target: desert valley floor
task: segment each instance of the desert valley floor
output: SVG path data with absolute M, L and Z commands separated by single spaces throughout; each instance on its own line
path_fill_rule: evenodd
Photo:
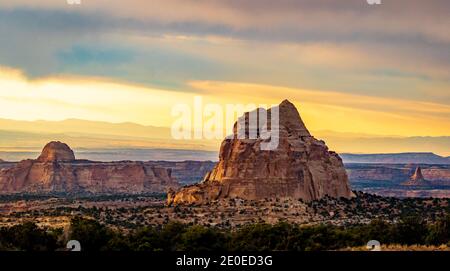
M 165 195 L 125 195 L 82 197 L 72 198 L 68 196 L 0 196 L 0 226 L 10 226 L 32 220 L 42 226 L 57 228 L 65 228 L 69 226 L 70 219 L 76 216 L 82 216 L 94 219 L 114 228 L 125 230 L 130 230 L 144 226 L 155 226 L 162 225 L 175 221 L 188 224 L 195 224 L 225 228 L 238 228 L 246 224 L 259 223 L 267 223 L 272 224 L 283 221 L 297 224 L 310 225 L 324 223 L 342 226 L 354 224 L 365 224 L 377 219 L 386 221 L 395 222 L 402 216 L 420 216 L 427 221 L 432 222 L 450 213 L 450 199 L 424 198 L 407 198 L 401 199 L 390 197 L 382 197 L 355 191 L 356 197 L 352 199 L 334 199 L 329 197 L 311 202 L 303 202 L 302 200 L 278 199 L 255 201 L 248 201 L 237 199 L 231 199 L 212 202 L 206 205 L 192 206 L 167 206 Z

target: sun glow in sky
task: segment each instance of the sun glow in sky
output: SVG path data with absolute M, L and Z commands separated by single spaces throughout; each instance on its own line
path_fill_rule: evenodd
M 450 31 L 450 3 L 446 1 L 387 1 L 375 8 L 360 0 L 340 1 L 255 1 L 193 1 L 189 0 L 139 1 L 84 1 L 80 6 L 70 6 L 59 0 L 34 1 L 6 1 L 0 2 L 0 118 L 19 120 L 62 120 L 70 118 L 114 122 L 131 122 L 147 125 L 170 127 L 174 120 L 170 111 L 175 104 L 182 103 L 192 105 L 194 96 L 201 95 L 205 103 L 232 104 L 277 104 L 286 98 L 295 103 L 309 129 L 382 135 L 419 136 L 450 136 Z
M 2 69 L 0 73 L 0 105 L 2 118 L 25 120 L 62 120 L 72 118 L 112 122 L 132 122 L 147 125 L 170 127 L 175 119 L 171 114 L 172 108 L 178 104 L 194 105 L 194 97 L 202 96 L 204 105 L 211 103 L 219 104 L 225 109 L 226 104 L 251 104 L 271 106 L 278 103 L 286 97 L 296 104 L 300 111 L 303 119 L 312 130 L 331 130 L 339 132 L 356 132 L 360 133 L 411 136 L 440 136 L 450 134 L 450 126 L 447 117 L 450 113 L 450 106 L 444 104 L 397 99 L 374 97 L 328 91 L 309 90 L 266 85 L 216 81 L 192 81 L 187 84 L 196 91 L 188 92 L 158 89 L 95 78 L 57 77 L 29 81 L 20 71 Z M 427 127 L 418 131 L 417 127 Z

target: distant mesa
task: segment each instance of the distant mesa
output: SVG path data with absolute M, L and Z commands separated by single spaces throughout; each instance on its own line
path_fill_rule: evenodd
M 86 193 L 93 194 L 118 194 L 161 193 L 165 192 L 170 188 L 177 188 L 180 184 L 172 177 L 170 169 L 147 164 L 143 162 L 126 161 L 122 162 L 95 162 L 84 160 L 76 160 L 74 153 L 67 144 L 56 141 L 52 141 L 44 147 L 40 156 L 35 160 L 23 160 L 12 167 L 0 170 L 0 194 L 28 193 L 33 194 L 61 193 L 82 194 Z
M 308 201 L 322 198 L 326 196 L 351 198 L 353 194 L 350 189 L 348 178 L 342 161 L 338 154 L 329 150 L 324 142 L 313 137 L 307 129 L 294 105 L 286 99 L 278 106 L 279 112 L 279 144 L 275 150 L 261 150 L 261 144 L 266 141 L 261 138 L 253 139 L 247 138 L 243 139 L 237 138 L 236 123 L 233 136 L 224 140 L 221 145 L 219 153 L 219 161 L 213 169 L 205 177 L 202 183 L 183 188 L 177 192 L 171 190 L 168 196 L 168 204 L 203 204 L 216 200 L 228 198 L 240 198 L 250 200 L 259 200 L 273 198 L 287 198 L 302 199 Z M 270 120 L 272 109 L 267 110 L 267 119 Z M 243 116 L 247 125 L 249 112 Z
M 341 156 L 345 164 L 354 163 L 372 163 L 395 164 L 441 164 L 446 165 L 450 164 L 450 157 L 444 157 L 428 152 L 409 152 L 405 153 L 390 153 L 358 154 L 342 153 Z
M 60 141 L 52 141 L 45 146 L 37 160 L 39 162 L 67 162 L 74 161 L 75 157 L 74 153 L 67 144 L 59 142 Z
M 409 178 L 411 179 L 401 184 L 408 186 L 428 186 L 432 185 L 426 180 L 425 179 L 422 173 L 421 167 L 419 166 L 418 166 L 415 171 L 413 175 Z

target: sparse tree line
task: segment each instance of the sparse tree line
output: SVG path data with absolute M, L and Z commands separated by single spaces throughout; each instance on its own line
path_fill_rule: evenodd
M 40 228 L 36 224 L 29 222 L 11 227 L 0 228 L 0 250 L 52 251 L 64 249 L 68 240 L 79 240 L 83 251 L 219 251 L 301 251 L 334 250 L 350 247 L 364 246 L 370 240 L 375 239 L 384 244 L 416 245 L 450 245 L 450 214 L 432 223 L 427 223 L 418 217 L 406 217 L 394 224 L 389 223 L 379 220 L 375 220 L 366 225 L 338 226 L 329 225 L 303 226 L 281 222 L 274 225 L 264 224 L 255 224 L 247 225 L 235 230 L 227 230 L 197 225 L 190 225 L 173 222 L 157 227 L 143 227 L 127 233 L 111 229 L 95 221 L 78 217 L 73 218 L 69 230 Z

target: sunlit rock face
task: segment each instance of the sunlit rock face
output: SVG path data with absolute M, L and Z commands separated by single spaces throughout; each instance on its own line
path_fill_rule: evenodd
M 74 153 L 67 144 L 59 142 L 60 141 L 52 141 L 45 146 L 37 160 L 39 162 L 51 162 L 55 161 L 60 162 L 66 161 L 65 162 L 75 161 L 75 157 Z
M 170 169 L 163 168 L 149 165 L 143 162 L 134 162 L 130 161 L 105 163 L 82 160 L 76 160 L 74 153 L 67 144 L 59 142 L 51 142 L 44 147 L 40 156 L 35 160 L 23 160 L 11 168 L 0 170 L 0 194 L 25 193 L 91 193 L 95 194 L 100 193 L 106 193 L 110 194 L 119 193 L 130 193 L 165 192 L 170 188 L 176 188 L 179 186 L 176 180 L 172 178 Z
M 269 198 L 289 198 L 302 199 L 307 201 L 319 199 L 325 196 L 349 198 L 353 196 L 349 186 L 348 178 L 341 159 L 336 152 L 330 151 L 324 142 L 313 137 L 304 124 L 297 110 L 293 104 L 286 100 L 278 106 L 279 118 L 279 142 L 278 147 L 272 150 L 264 150 L 261 145 L 271 139 L 252 139 L 238 137 L 235 123 L 234 135 L 222 142 L 219 154 L 219 161 L 212 171 L 207 174 L 202 183 L 186 187 L 177 192 L 171 191 L 168 196 L 168 204 L 203 204 L 213 200 L 228 198 L 239 198 L 251 200 L 259 200 Z M 271 126 L 271 109 L 268 109 L 268 127 Z M 244 116 L 247 124 L 249 113 Z

